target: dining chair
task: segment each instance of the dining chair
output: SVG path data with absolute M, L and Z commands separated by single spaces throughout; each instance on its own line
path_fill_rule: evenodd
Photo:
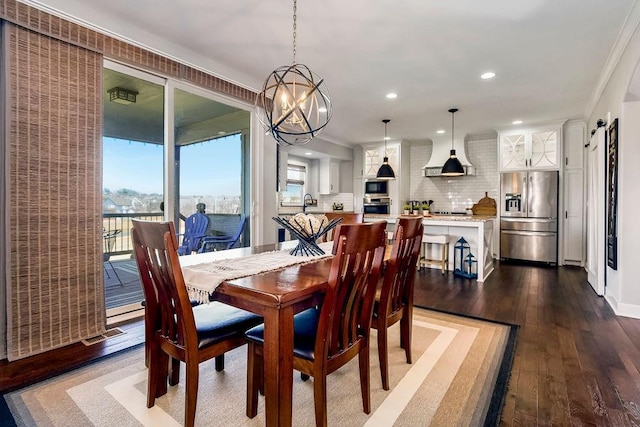
M 392 325 L 400 321 L 400 345 L 405 351 L 407 363 L 412 363 L 411 346 L 414 283 L 417 263 L 420 256 L 421 243 L 423 231 L 422 217 L 404 217 L 400 216 L 397 222 L 393 246 L 390 258 L 386 263 L 381 286 L 376 294 L 372 323 L 372 328 L 377 329 L 378 352 L 383 389 L 389 390 L 388 348 L 387 329 Z
M 363 213 L 344 213 L 332 212 L 328 212 L 324 214 L 329 222 L 336 218 L 341 218 L 342 220 L 338 226 L 333 230 L 323 236 L 323 242 L 333 240 L 332 236 L 336 236 L 339 232 L 338 229 L 341 225 L 346 224 L 354 224 L 363 222 Z
M 180 361 L 185 362 L 186 368 L 185 426 L 194 426 L 199 376 L 199 363 L 215 357 L 215 367 L 218 372 L 224 370 L 224 353 L 245 344 L 245 331 L 261 323 L 262 318 L 254 314 L 217 302 L 192 306 L 185 284 L 178 257 L 178 244 L 173 222 L 153 222 L 134 219 L 132 232 L 135 255 L 145 295 L 145 334 L 148 363 L 147 408 L 153 407 L 156 398 L 167 392 L 167 377 L 171 386 L 179 383 Z
M 351 224 L 340 227 L 338 248 L 331 266 L 326 293 L 320 306 L 305 310 L 294 316 L 293 357 L 293 369 L 314 378 L 314 394 L 316 426 L 327 426 L 327 375 L 335 371 L 357 356 L 359 360 L 360 383 L 364 412 L 368 414 L 371 410 L 370 395 L 369 338 L 374 298 L 383 260 L 386 239 L 385 222 L 366 224 Z M 253 419 L 257 414 L 258 392 L 263 389 L 264 374 L 263 365 L 264 326 L 260 325 L 247 331 L 248 349 L 247 372 L 247 416 Z
M 205 213 L 197 212 L 188 217 L 185 221 L 185 232 L 183 236 L 182 243 L 178 248 L 178 255 L 187 255 L 191 254 L 195 251 L 198 251 L 201 245 L 201 241 L 206 235 L 206 231 L 209 224 L 209 219 Z

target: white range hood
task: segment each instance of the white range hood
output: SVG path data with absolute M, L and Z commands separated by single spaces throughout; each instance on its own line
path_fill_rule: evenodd
M 441 176 L 441 171 L 443 166 L 450 156 L 451 142 L 439 141 L 434 141 L 433 144 L 432 154 L 428 162 L 423 168 L 423 176 L 428 177 L 432 177 Z M 465 175 L 475 175 L 475 169 L 467 159 L 464 140 L 454 140 L 454 148 L 456 151 L 456 156 L 460 161 L 465 171 Z

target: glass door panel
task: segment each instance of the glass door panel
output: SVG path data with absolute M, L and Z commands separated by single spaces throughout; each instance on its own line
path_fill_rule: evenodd
M 108 318 L 142 310 L 143 293 L 135 261 L 132 256 L 131 223 L 132 218 L 162 221 L 164 138 L 164 80 L 150 75 L 150 80 L 132 74 L 143 74 L 134 70 L 121 70 L 116 65 L 116 69 L 104 68 L 103 74 L 103 228 L 105 303 Z

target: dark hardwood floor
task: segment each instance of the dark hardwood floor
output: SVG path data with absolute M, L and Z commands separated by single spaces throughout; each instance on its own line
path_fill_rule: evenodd
M 501 264 L 483 285 L 448 274 L 443 276 L 435 268 L 417 273 L 415 303 L 421 306 L 520 325 L 514 362 L 500 424 L 509 426 L 538 425 L 577 425 L 640 426 L 640 320 L 615 316 L 603 298 L 597 296 L 586 281 L 584 269 L 567 267 L 552 268 Z M 93 359 L 143 342 L 143 324 L 139 321 L 120 326 L 127 333 L 89 347 L 79 344 L 12 363 L 0 362 L 0 391 L 8 391 L 86 363 Z

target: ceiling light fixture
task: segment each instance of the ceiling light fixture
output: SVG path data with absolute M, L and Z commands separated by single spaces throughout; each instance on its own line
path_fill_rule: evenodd
M 445 132 L 445 130 L 437 130 L 436 133 L 439 134 L 444 134 Z
M 136 99 L 138 92 L 118 87 L 115 87 L 107 91 L 109 92 L 110 101 L 125 105 L 128 105 L 136 102 Z
M 398 97 L 397 93 L 396 93 L 390 92 L 392 93 L 388 93 L 386 96 L 387 99 L 396 99 Z
M 491 79 L 495 77 L 496 75 L 496 73 L 494 72 L 485 72 L 480 76 L 482 80 L 483 79 Z
M 331 104 L 324 80 L 311 71 L 306 65 L 296 63 L 297 1 L 293 0 L 293 58 L 292 65 L 279 67 L 271 73 L 265 81 L 261 92 L 257 95 L 256 104 L 259 119 L 266 131 L 272 135 L 279 144 L 292 145 L 301 145 L 307 143 L 321 132 L 328 123 L 331 117 Z
M 517 125 L 522 124 L 522 120 L 516 120 L 512 122 L 512 124 Z
M 377 178 L 382 179 L 395 179 L 395 174 L 392 168 L 389 164 L 388 159 L 386 148 L 386 141 L 389 139 L 387 135 L 387 126 L 391 119 L 383 119 L 382 121 L 385 125 L 384 148 L 384 153 L 383 162 L 379 169 L 377 173 Z
M 450 157 L 445 163 L 441 171 L 441 175 L 446 176 L 460 176 L 464 175 L 464 169 L 461 163 L 456 156 L 456 152 L 454 148 L 454 115 L 458 110 L 457 108 L 453 108 L 448 110 L 452 115 L 452 132 L 451 130 L 452 137 L 452 148 L 450 151 Z

